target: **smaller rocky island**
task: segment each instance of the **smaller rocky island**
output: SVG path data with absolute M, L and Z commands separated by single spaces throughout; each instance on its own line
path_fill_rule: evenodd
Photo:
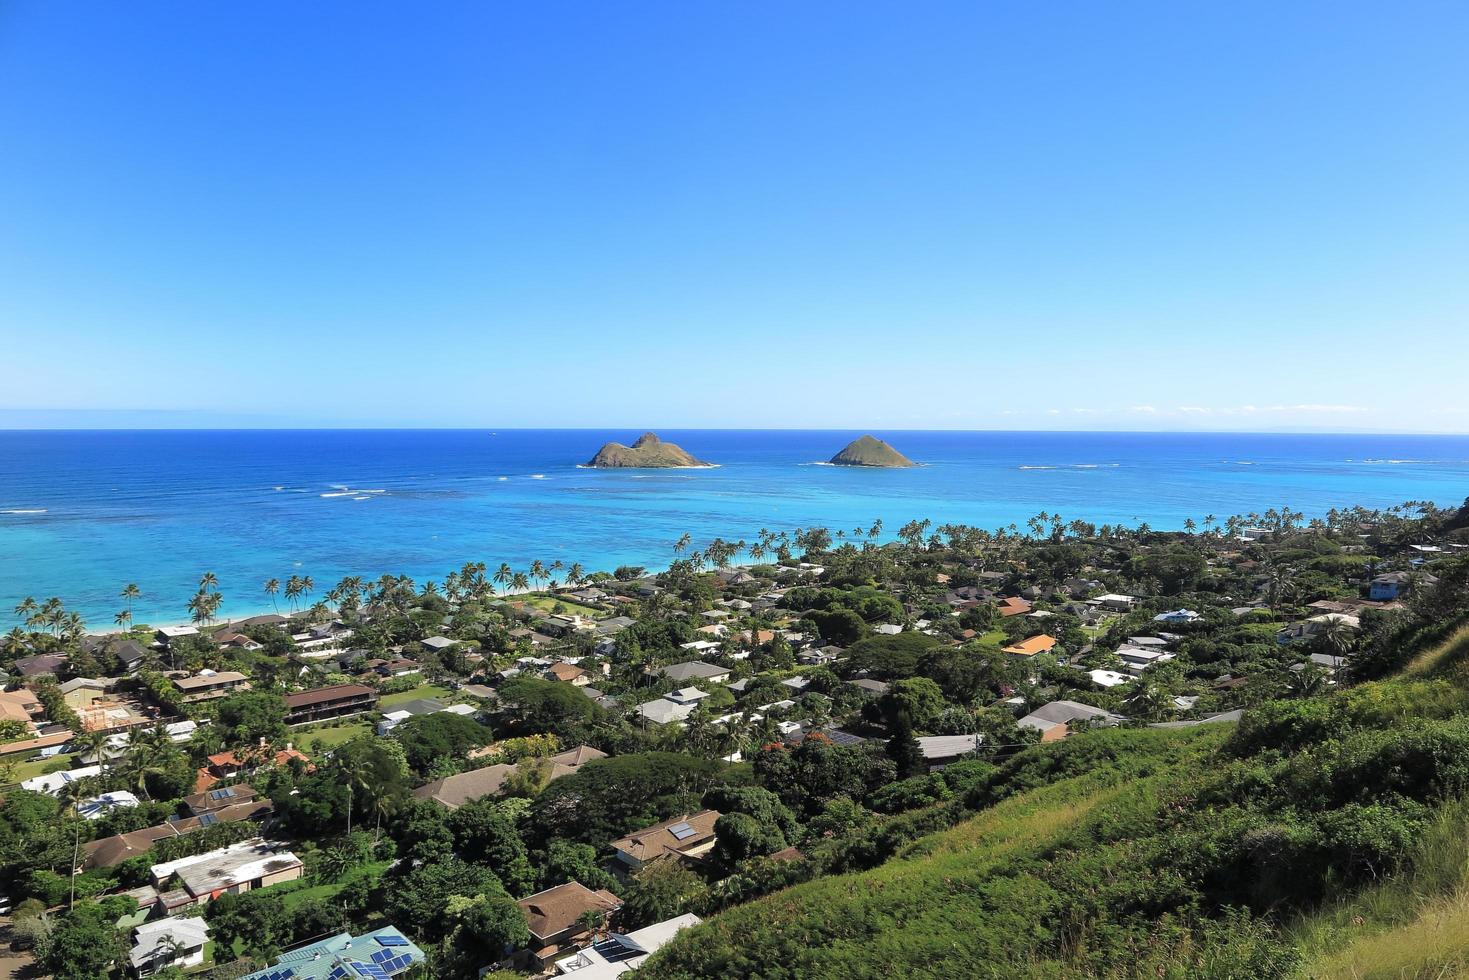
M 655 433 L 645 432 L 630 447 L 616 442 L 607 442 L 585 466 L 596 468 L 665 468 L 710 467 L 714 465 L 696 458 L 675 444 L 661 441 Z
M 855 466 L 893 468 L 912 467 L 916 464 L 884 441 L 877 439 L 870 435 L 864 435 L 849 444 L 841 451 L 831 458 L 830 463 L 841 466 Z

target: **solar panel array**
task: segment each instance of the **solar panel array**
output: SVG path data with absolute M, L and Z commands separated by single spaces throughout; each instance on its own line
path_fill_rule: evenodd
M 616 939 L 610 939 L 593 944 L 593 949 L 605 960 L 610 963 L 620 962 L 641 955 L 641 951 L 628 948 Z
M 668 827 L 670 833 L 678 840 L 681 841 L 693 836 L 698 832 L 691 825 L 686 822 L 682 822 Z
M 218 820 L 218 816 L 213 813 L 207 813 L 199 816 L 200 826 L 206 827 L 215 824 Z
M 410 942 L 403 936 L 392 934 L 383 934 L 375 937 L 376 941 L 381 945 L 386 947 L 405 946 Z
M 405 952 L 399 953 L 390 948 L 386 948 L 372 954 L 371 958 L 375 964 L 388 974 L 394 974 L 409 965 L 413 959 L 411 954 Z M 395 940 L 400 937 L 391 937 Z M 406 945 L 406 940 L 401 944 Z
M 275 970 L 261 977 L 260 980 L 290 980 L 296 976 L 295 970 L 289 967 Z
M 216 801 L 229 798 L 234 795 L 234 790 L 229 787 L 224 789 L 218 789 L 210 791 L 210 798 Z

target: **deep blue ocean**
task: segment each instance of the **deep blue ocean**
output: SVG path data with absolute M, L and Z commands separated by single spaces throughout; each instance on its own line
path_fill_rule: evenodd
M 181 622 L 200 574 L 211 569 L 220 579 L 225 615 L 242 615 L 271 608 L 261 586 L 266 579 L 311 574 L 321 594 L 344 575 L 404 574 L 436 581 L 468 560 L 526 568 L 531 560 L 581 562 L 589 571 L 625 563 L 663 566 L 673 557 L 672 543 L 687 531 L 697 548 L 714 536 L 753 539 L 758 530 L 818 525 L 849 529 L 883 519 L 888 535 L 913 517 L 997 528 L 1044 510 L 1096 522 L 1179 527 L 1185 518 L 1249 513 L 1285 504 L 1312 517 L 1336 506 L 1387 506 L 1415 498 L 1456 505 L 1469 495 L 1469 436 L 936 432 L 878 432 L 923 467 L 903 470 L 864 470 L 820 465 L 860 432 L 660 430 L 660 436 L 719 466 L 704 470 L 593 470 L 578 468 L 609 438 L 631 443 L 636 430 L 264 431 L 0 431 L 0 622 L 23 595 L 58 596 L 96 627 L 110 627 L 122 585 L 136 581 L 145 595 L 135 606 L 136 621 Z

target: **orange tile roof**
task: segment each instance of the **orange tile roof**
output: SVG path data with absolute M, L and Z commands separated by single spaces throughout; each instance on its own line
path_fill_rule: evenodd
M 1003 652 L 1024 656 L 1031 656 L 1042 653 L 1048 652 L 1060 642 L 1057 638 L 1045 634 L 1041 634 L 1029 638 L 1018 643 L 1003 648 Z

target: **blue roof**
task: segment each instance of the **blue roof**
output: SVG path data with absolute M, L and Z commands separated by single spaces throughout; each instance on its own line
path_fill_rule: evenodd
M 244 976 L 239 980 L 386 980 L 403 972 L 410 966 L 424 961 L 425 953 L 395 927 L 389 926 L 357 937 L 344 933 L 283 953 L 273 966 Z

